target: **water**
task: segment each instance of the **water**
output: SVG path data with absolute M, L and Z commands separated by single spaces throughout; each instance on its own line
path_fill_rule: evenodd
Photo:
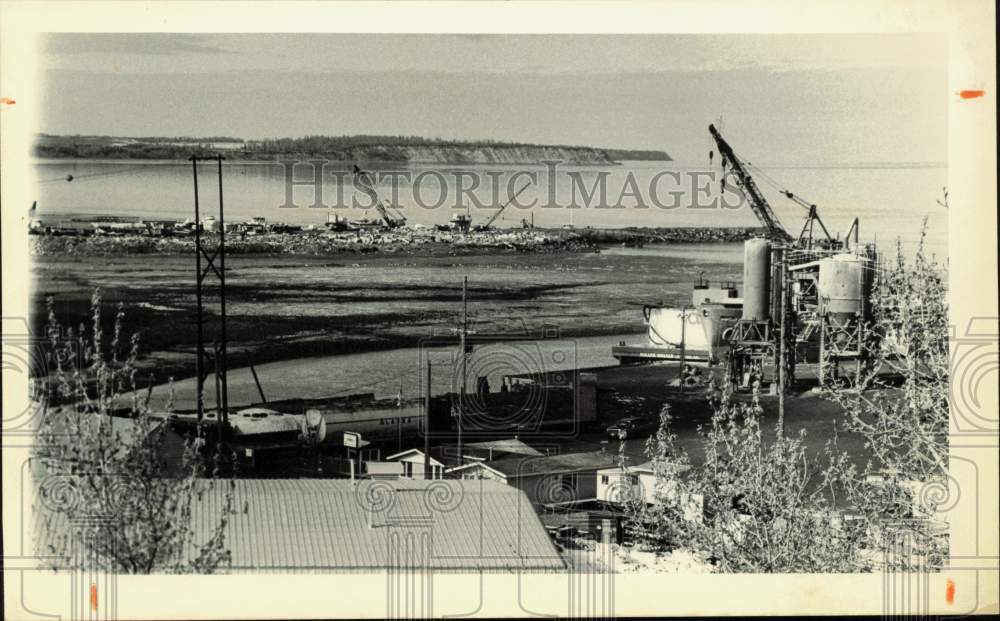
M 309 358 L 264 364 L 255 367 L 265 395 L 272 400 L 291 398 L 316 398 L 370 392 L 379 397 L 415 398 L 423 395 L 427 359 L 432 364 L 432 393 L 436 395 L 457 391 L 461 384 L 456 348 L 440 345 L 432 340 L 424 347 Z M 486 375 L 493 391 L 499 390 L 501 378 L 506 375 L 562 371 L 616 365 L 617 361 L 611 356 L 611 346 L 625 339 L 636 339 L 634 334 L 595 337 L 565 338 L 555 334 L 550 338 L 539 340 L 515 340 L 477 344 L 467 362 L 467 385 L 472 391 L 477 377 Z M 261 401 L 250 369 L 246 367 L 230 370 L 228 376 L 229 401 L 236 406 Z M 194 377 L 174 383 L 174 405 L 178 410 L 195 408 L 196 383 Z M 155 387 L 150 403 L 155 408 L 165 404 L 170 393 L 166 386 Z M 206 383 L 206 407 L 215 407 L 214 379 L 210 376 Z
M 622 335 L 574 339 L 558 361 L 552 358 L 560 346 L 523 342 L 506 352 L 484 349 L 487 375 L 614 364 L 609 347 L 622 339 L 633 343 L 642 329 L 641 304 L 663 301 L 671 305 L 689 300 L 691 282 L 700 275 L 715 281 L 740 278 L 741 244 L 709 244 L 607 249 L 600 255 L 591 254 L 425 259 L 389 258 L 359 265 L 337 265 L 322 269 L 303 268 L 291 274 L 285 267 L 252 266 L 234 270 L 234 282 L 266 290 L 269 283 L 282 283 L 288 291 L 269 299 L 233 303 L 229 312 L 257 315 L 377 316 L 388 313 L 428 314 L 420 329 L 454 325 L 455 300 L 440 301 L 438 288 L 454 291 L 463 273 L 493 288 L 519 290 L 532 286 L 570 287 L 513 303 L 477 303 L 472 311 L 488 324 L 523 316 L 535 327 L 549 321 L 563 328 L 585 323 L 591 330 Z M 854 217 L 861 217 L 861 238 L 890 248 L 898 236 L 908 252 L 916 246 L 924 217 L 928 219 L 927 247 L 941 259 L 947 256 L 947 211 L 935 203 L 948 179 L 946 167 L 904 165 L 769 169 L 767 173 L 816 205 L 830 232 L 845 231 Z M 624 199 L 625 208 L 603 208 L 598 206 L 510 208 L 497 223 L 498 227 L 518 226 L 524 217 L 543 227 L 708 226 L 756 226 L 750 208 L 697 208 L 692 205 L 718 196 L 718 184 L 697 177 L 701 192 L 684 182 L 695 169 L 674 164 L 630 163 L 616 168 L 566 167 L 589 187 L 603 174 L 613 204 L 631 179 L 646 202 L 655 194 L 662 204 L 675 200 L 677 208 L 637 207 L 633 199 Z M 181 162 L 39 161 L 38 214 L 93 213 L 183 219 L 192 216 L 191 165 Z M 418 395 L 419 349 L 405 349 L 271 363 L 258 367 L 266 395 L 271 399 L 373 391 L 382 396 Z M 306 207 L 314 200 L 313 187 L 296 187 L 293 197 L 299 208 L 279 208 L 286 201 L 284 168 L 277 164 L 230 162 L 224 169 L 227 220 L 242 221 L 254 216 L 303 225 L 326 223 L 330 209 Z M 524 170 L 545 178 L 544 166 L 490 166 L 436 167 L 447 178 L 460 170 L 496 176 L 501 191 L 493 198 L 491 186 L 475 192 L 482 202 L 506 199 L 505 185 L 522 186 L 514 174 Z M 454 195 L 437 209 L 420 207 L 409 185 L 395 199 L 410 223 L 428 226 L 447 222 L 453 214 Z M 530 186 L 519 201 L 579 205 L 579 191 L 568 177 L 551 185 Z M 796 236 L 804 217 L 803 209 L 782 198 L 761 178 L 760 185 L 788 230 Z M 250 372 L 234 369 L 229 377 L 233 403 L 258 400 Z M 206 164 L 201 179 L 203 207 L 208 214 L 216 207 L 215 172 Z M 341 189 L 349 201 L 354 188 L 340 188 L 330 175 L 323 182 L 324 199 L 332 203 Z M 177 384 L 177 407 L 190 407 L 193 380 Z M 659 192 L 649 193 L 653 181 L 665 171 L 680 174 L 681 185 L 664 182 Z M 345 218 L 371 217 L 370 209 L 338 209 Z M 475 223 L 484 222 L 496 209 L 471 209 Z M 435 393 L 455 386 L 454 378 L 435 379 Z M 303 311 L 304 295 L 315 295 L 311 312 Z M 428 288 L 420 295 L 404 289 L 415 284 Z M 413 325 L 388 327 L 388 332 L 414 329 Z M 411 167 L 413 178 L 432 169 Z M 512 355 L 520 346 L 535 354 Z M 389 197 L 391 188 L 383 184 L 379 191 Z M 118 278 L 110 265 L 109 285 Z M 433 177 L 424 188 L 431 194 Z M 545 360 L 541 368 L 531 360 Z
M 443 224 L 469 204 L 474 223 L 484 223 L 508 197 L 531 179 L 519 172 L 534 174 L 534 181 L 517 201 L 532 208 L 509 207 L 497 221 L 497 227 L 520 226 L 523 218 L 543 227 L 712 226 L 754 226 L 758 223 L 745 203 L 735 208 L 720 207 L 719 183 L 706 176 L 707 169 L 672 163 L 631 162 L 615 167 L 556 166 L 554 176 L 543 166 L 479 165 L 408 166 L 411 183 L 380 177 L 379 193 L 394 200 L 411 224 Z M 898 236 L 907 248 L 915 247 L 924 217 L 928 219 L 928 248 L 940 257 L 947 257 L 947 211 L 936 203 L 947 180 L 947 167 L 935 165 L 847 165 L 842 166 L 769 168 L 756 180 L 786 228 L 796 236 L 804 223 L 805 210 L 779 194 L 772 180 L 816 205 L 831 234 L 845 233 L 855 215 L 861 218 L 861 239 L 889 246 Z M 41 160 L 36 163 L 39 214 L 95 213 L 181 219 L 193 217 L 192 172 L 188 162 L 98 161 Z M 353 219 L 376 216 L 373 210 L 346 206 L 354 199 L 369 200 L 348 184 L 340 187 L 332 163 L 323 178 L 322 200 L 326 205 L 346 205 L 340 208 L 311 208 L 316 196 L 313 185 L 295 186 L 291 198 L 298 208 L 281 208 L 286 201 L 285 169 L 281 164 L 234 162 L 224 164 L 226 219 L 243 221 L 255 216 L 302 225 L 325 223 L 332 212 Z M 211 163 L 203 163 L 200 176 L 203 210 L 211 214 L 217 205 L 216 173 Z M 603 200 L 585 201 L 583 195 L 603 176 L 606 189 Z M 466 188 L 472 186 L 472 175 L 481 180 L 479 187 L 458 201 L 460 177 Z M 311 166 L 296 167 L 296 178 L 312 178 Z M 486 207 L 474 206 L 472 196 Z M 419 196 L 413 187 L 419 177 Z

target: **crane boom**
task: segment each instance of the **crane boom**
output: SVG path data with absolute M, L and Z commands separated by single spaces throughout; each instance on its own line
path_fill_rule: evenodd
M 747 200 L 755 215 L 767 231 L 768 235 L 772 240 L 786 243 L 791 242 L 793 238 L 782 225 L 750 175 L 744 168 L 730 146 L 722 137 L 713 124 L 708 128 L 716 144 L 724 166 L 728 162 L 735 176 L 737 184 Z
M 389 228 L 396 228 L 405 224 L 407 220 L 401 214 L 398 219 L 391 216 L 383 205 L 377 193 L 374 188 L 374 184 L 369 174 L 355 165 L 354 168 L 354 174 L 362 183 L 363 188 L 372 199 L 376 209 Z
M 480 228 L 480 230 L 486 230 L 492 225 L 501 214 L 531 183 L 527 183 L 519 190 Z

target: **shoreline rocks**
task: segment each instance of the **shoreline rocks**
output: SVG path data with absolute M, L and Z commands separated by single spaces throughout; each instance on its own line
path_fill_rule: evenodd
M 331 256 L 348 254 L 455 255 L 506 253 L 592 252 L 607 244 L 682 243 L 729 243 L 741 241 L 760 234 L 760 228 L 713 228 L 637 229 L 502 229 L 464 234 L 407 228 L 388 231 L 344 232 L 337 233 L 322 231 L 276 232 L 253 235 L 228 234 L 226 238 L 227 255 L 300 255 Z M 137 255 L 182 255 L 194 252 L 194 236 L 155 236 L 135 234 L 116 235 L 30 235 L 30 247 L 32 256 L 65 255 L 80 256 Z

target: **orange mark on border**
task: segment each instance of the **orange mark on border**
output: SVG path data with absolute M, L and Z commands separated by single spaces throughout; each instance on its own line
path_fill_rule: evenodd
M 948 604 L 954 604 L 955 589 L 956 589 L 954 581 L 948 578 L 946 585 L 946 600 Z
M 962 90 L 958 93 L 961 98 L 965 99 L 969 99 L 976 98 L 984 96 L 985 92 L 984 90 Z
M 93 611 L 97 611 L 98 607 L 98 593 L 96 584 L 92 583 L 90 586 L 90 606 Z
M 6 97 L 2 97 L 4 98 L 0 98 L 0 103 L 8 105 L 12 105 L 16 104 L 16 100 Z

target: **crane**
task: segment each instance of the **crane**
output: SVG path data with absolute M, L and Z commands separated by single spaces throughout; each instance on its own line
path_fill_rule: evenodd
M 798 238 L 794 239 L 781 224 L 746 168 L 752 168 L 751 163 L 741 161 L 714 126 L 710 125 L 709 130 L 718 148 L 723 168 L 730 167 L 740 189 L 749 202 L 754 213 L 766 230 L 770 239 L 780 243 L 792 243 L 801 248 L 811 249 L 814 244 L 814 224 L 818 224 L 826 238 L 816 243 L 820 246 L 833 249 L 843 244 L 833 238 L 819 216 L 816 205 L 808 202 L 786 189 L 781 187 L 771 180 L 781 194 L 807 210 L 808 214 Z M 857 222 L 848 233 L 849 238 L 852 232 L 857 239 Z M 766 175 L 757 168 L 753 167 L 767 179 Z
M 495 213 L 492 216 L 485 224 L 475 227 L 476 230 L 483 231 L 489 229 L 496 220 L 502 213 L 530 184 L 530 182 L 523 186 Z
M 400 213 L 398 209 L 392 206 L 386 201 L 384 205 L 374 188 L 374 184 L 369 174 L 361 169 L 356 165 L 354 165 L 354 175 L 360 182 L 362 188 L 373 200 L 374 206 L 382 218 L 385 222 L 387 227 L 391 229 L 400 227 L 406 224 L 406 218 Z M 387 207 L 394 209 L 398 213 L 395 217 L 388 212 Z
M 737 157 L 730 146 L 722 137 L 714 125 L 709 125 L 709 131 L 716 143 L 724 170 L 727 165 L 732 169 L 738 186 L 748 201 L 755 215 L 767 231 L 768 237 L 777 242 L 788 243 L 792 241 L 792 237 L 782 225 L 750 175 L 744 168 L 742 163 Z
M 791 192 L 787 190 L 780 190 L 783 195 L 808 210 L 808 215 L 799 236 L 798 241 L 798 245 L 811 248 L 813 241 L 813 224 L 818 223 L 825 236 L 825 243 L 820 245 L 832 245 L 835 241 L 820 218 L 815 204 L 811 204 Z M 856 224 L 857 218 L 855 218 L 855 222 L 848 234 L 848 238 L 851 232 L 856 230 L 857 226 Z

